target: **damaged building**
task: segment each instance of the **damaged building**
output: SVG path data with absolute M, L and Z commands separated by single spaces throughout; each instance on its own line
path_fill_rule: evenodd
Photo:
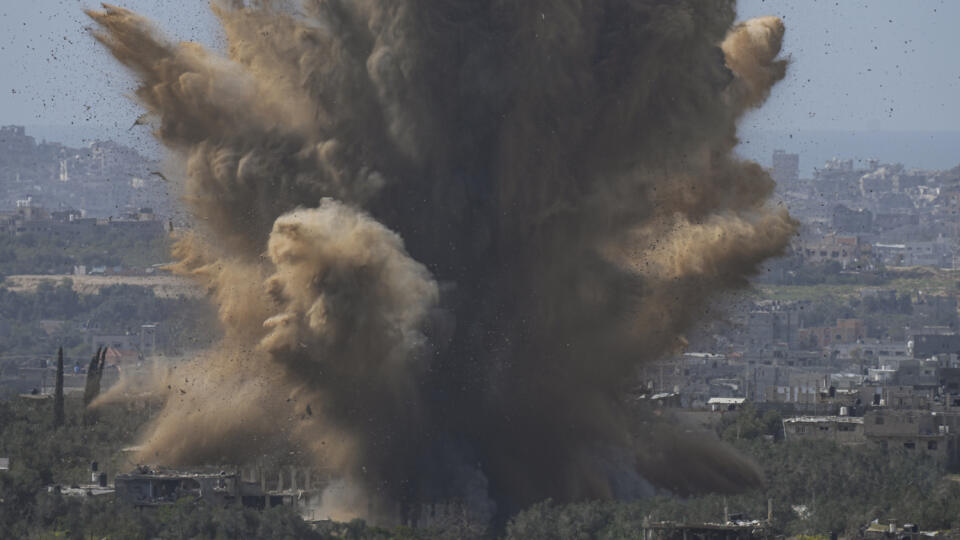
M 267 478 L 260 468 L 208 471 L 184 471 L 141 466 L 129 473 L 116 475 L 114 482 L 118 500 L 139 508 L 157 507 L 172 504 L 187 496 L 210 504 L 223 506 L 239 503 L 246 507 L 261 509 L 283 505 L 296 507 L 301 510 L 313 506 L 319 499 L 324 484 L 316 481 L 317 472 L 309 469 L 291 467 L 289 471 L 280 470 L 275 477 Z

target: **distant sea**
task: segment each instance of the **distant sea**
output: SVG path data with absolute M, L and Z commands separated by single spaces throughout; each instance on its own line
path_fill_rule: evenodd
M 782 149 L 789 153 L 799 154 L 801 177 L 811 177 L 815 168 L 822 168 L 825 162 L 834 157 L 853 160 L 861 164 L 870 159 L 876 159 L 883 163 L 902 163 L 908 168 L 935 169 L 947 169 L 960 165 L 960 131 L 870 131 L 866 130 L 848 131 L 769 131 L 745 130 L 740 133 L 741 143 L 736 150 L 741 156 L 756 161 L 766 167 L 771 166 L 773 150 Z

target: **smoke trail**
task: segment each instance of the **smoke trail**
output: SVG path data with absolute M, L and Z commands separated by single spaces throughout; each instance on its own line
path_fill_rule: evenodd
M 796 226 L 790 217 L 765 205 L 774 184 L 760 167 L 733 157 L 738 118 L 762 102 L 787 68 L 778 57 L 784 27 L 777 18 L 761 18 L 734 26 L 734 2 L 713 0 L 301 0 L 223 1 L 213 4 L 229 42 L 226 59 L 192 44 L 171 44 L 135 13 L 111 6 L 89 13 L 99 26 L 95 36 L 141 79 L 136 97 L 156 120 L 156 136 L 187 163 L 184 199 L 204 228 L 177 244 L 178 270 L 204 283 L 219 306 L 225 342 L 165 383 L 166 408 L 148 432 L 145 455 L 172 462 L 238 459 L 292 445 L 335 469 L 346 482 L 361 487 L 371 508 L 433 500 L 495 501 L 501 514 L 549 496 L 560 500 L 623 495 L 624 471 L 638 467 L 652 482 L 679 491 L 728 488 L 758 481 L 752 469 L 706 447 L 666 454 L 654 432 L 638 444 L 619 396 L 638 365 L 676 350 L 714 293 L 742 286 L 762 261 L 782 252 Z M 697 479 L 678 460 L 734 464 Z

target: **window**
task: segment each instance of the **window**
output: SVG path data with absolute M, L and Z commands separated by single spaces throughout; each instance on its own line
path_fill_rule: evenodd
M 931 440 L 930 442 L 929 440 L 927 446 L 928 450 L 936 450 L 937 448 L 937 441 L 935 441 Z
M 904 448 L 910 450 L 912 450 L 916 448 L 916 443 L 912 441 L 909 441 L 904 443 Z

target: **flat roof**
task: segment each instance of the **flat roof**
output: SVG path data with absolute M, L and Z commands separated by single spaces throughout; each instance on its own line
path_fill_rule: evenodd
M 61 487 L 61 494 L 65 496 L 71 496 L 75 497 L 80 496 L 93 496 L 110 495 L 115 493 L 115 489 L 111 487 L 102 487 L 98 485 L 83 485 L 75 487 Z
M 195 478 L 228 478 L 235 477 L 237 473 L 227 473 L 223 474 L 209 473 L 186 473 L 165 472 L 161 473 L 139 473 L 117 474 L 115 478 L 128 479 L 172 479 Z
M 708 400 L 708 404 L 741 404 L 745 402 L 747 398 L 731 398 L 717 397 L 713 397 Z
M 864 422 L 863 417 L 835 416 L 801 416 L 784 419 L 784 423 L 838 423 L 863 424 Z
M 230 471 L 221 471 L 217 472 L 209 471 L 181 471 L 170 469 L 148 469 L 144 470 L 135 470 L 129 473 L 123 473 L 117 474 L 115 478 L 123 480 L 148 479 L 167 479 L 169 480 L 191 478 L 195 479 L 204 478 L 230 478 L 237 477 L 237 473 Z

